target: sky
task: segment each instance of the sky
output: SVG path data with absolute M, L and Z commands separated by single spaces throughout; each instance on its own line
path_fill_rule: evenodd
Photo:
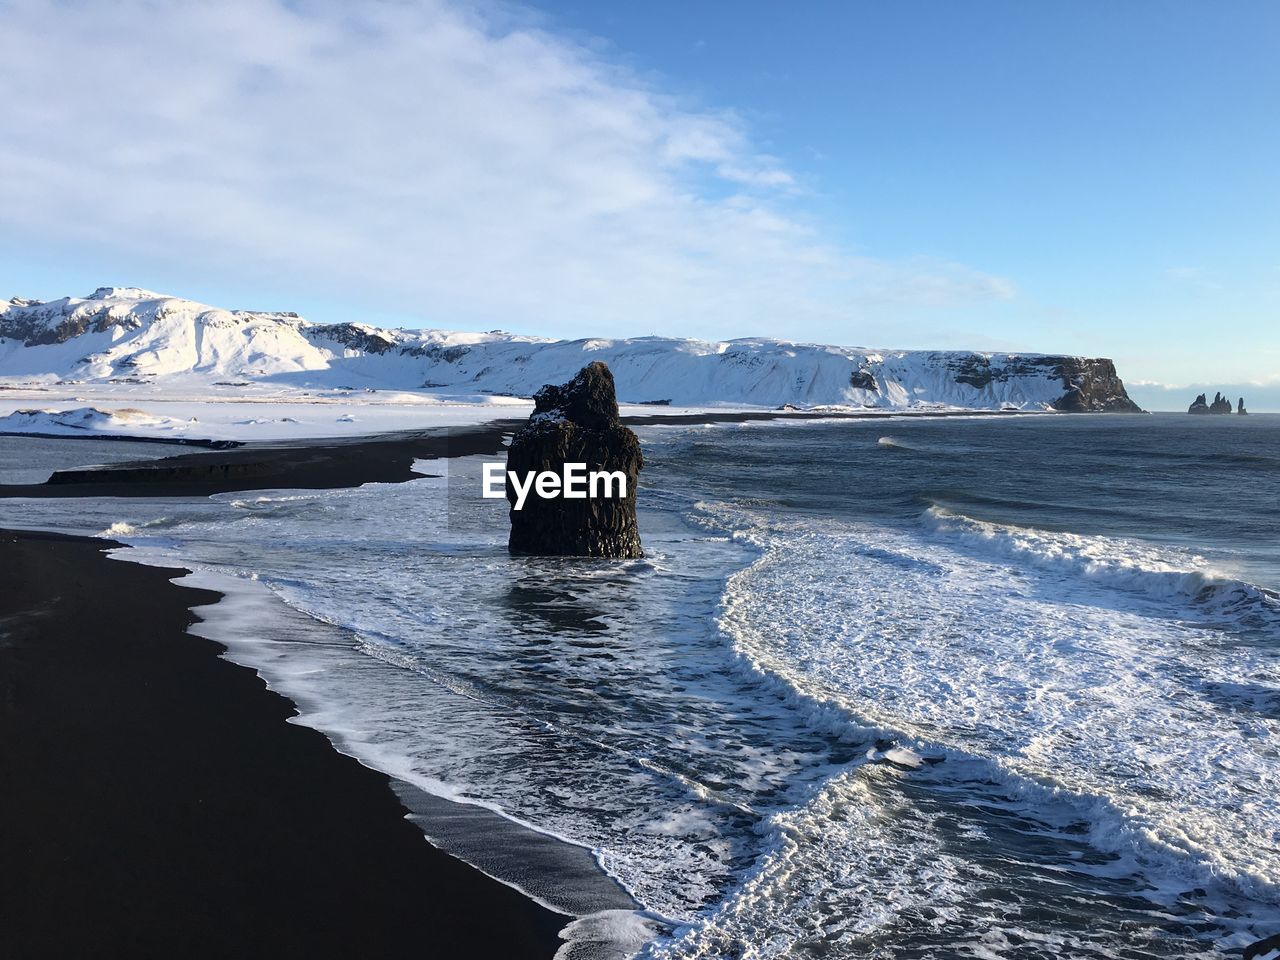
M 1062 352 L 1112 357 L 1142 403 L 1176 409 L 1202 389 L 1243 393 L 1252 408 L 1280 408 L 1280 8 L 1272 2 L 858 2 L 585 2 L 242 0 L 185 3 L 0 0 L 0 293 L 46 299 L 88 293 L 100 285 L 142 286 L 231 308 L 295 310 L 313 319 L 578 336 L 765 336 L 862 346 Z

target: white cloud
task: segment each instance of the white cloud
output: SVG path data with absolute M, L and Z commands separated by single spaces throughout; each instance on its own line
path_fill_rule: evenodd
M 1012 284 L 957 264 L 879 259 L 843 250 L 794 209 L 796 175 L 754 147 L 743 125 L 732 114 L 693 110 L 583 46 L 524 23 L 513 26 L 441 0 L 398 2 L 65 2 L 0 0 L 0 199 L 9 243 L 70 250 L 91 264 L 96 250 L 123 253 L 139 265 L 196 262 L 223 278 L 271 278 L 276 287 L 400 308 L 438 326 L 521 325 L 564 333 L 795 333 L 807 325 L 853 320 L 871 304 L 948 307 L 1013 296 Z M 102 282 L 146 282 L 141 276 L 102 278 Z

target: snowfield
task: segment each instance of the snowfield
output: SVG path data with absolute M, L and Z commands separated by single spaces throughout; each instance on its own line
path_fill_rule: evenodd
M 431 422 L 465 422 L 528 413 L 523 402 L 545 383 L 563 382 L 590 360 L 604 360 L 613 372 L 621 402 L 644 405 L 652 413 L 695 408 L 877 410 L 881 411 L 1119 409 L 1129 402 L 1109 361 L 1056 356 L 876 350 L 765 339 L 710 341 L 654 337 L 563 341 L 511 334 L 375 328 L 361 323 L 315 324 L 293 314 L 225 310 L 137 288 L 105 287 L 82 299 L 0 301 L 0 430 L 11 431 L 41 418 L 5 416 L 23 408 L 48 409 L 51 429 L 123 431 L 131 419 L 118 409 L 78 425 L 66 408 L 144 406 L 149 422 L 134 415 L 129 429 L 207 437 L 231 433 L 267 437 L 409 428 Z M 303 416 L 282 412 L 281 405 L 314 407 Z M 231 404 L 209 423 L 209 404 Z
M 74 396 L 59 389 L 0 391 L 0 432 L 52 436 L 104 435 L 153 438 L 179 441 L 206 440 L 271 441 L 369 435 L 397 431 L 473 425 L 500 419 L 528 417 L 533 403 L 515 399 L 504 402 L 449 403 L 403 394 L 322 394 L 274 392 L 247 398 L 229 398 L 207 393 L 165 394 L 134 385 L 109 385 L 101 387 L 76 387 Z

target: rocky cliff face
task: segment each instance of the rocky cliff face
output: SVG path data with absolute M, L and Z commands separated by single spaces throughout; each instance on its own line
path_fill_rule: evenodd
M 643 555 L 636 516 L 636 482 L 644 461 L 636 434 L 620 423 L 613 377 L 605 363 L 592 362 L 564 386 L 545 385 L 535 396 L 535 409 L 527 424 L 515 433 L 508 455 L 507 470 L 521 476 L 546 471 L 561 473 L 566 463 L 585 463 L 587 471 L 621 471 L 627 477 L 625 496 L 569 499 L 562 496 L 542 498 L 532 489 L 520 510 L 516 510 L 517 494 L 508 477 L 507 498 L 512 505 L 509 550 L 517 554 L 563 555 L 634 559 Z
M 89 332 L 105 333 L 118 326 L 127 330 L 141 327 L 141 321 L 107 301 L 112 288 L 101 288 L 83 302 L 64 299 L 47 303 L 36 300 L 13 299 L 7 306 L 19 308 L 0 312 L 0 336 L 22 342 L 24 346 L 35 346 L 60 344 Z
M 1140 406 L 1130 399 L 1112 361 L 1108 359 L 1090 359 L 1071 357 L 1058 357 L 1054 366 L 1055 375 L 1060 376 L 1067 391 L 1053 406 L 1057 410 L 1072 412 L 1142 413 Z
M 341 344 L 350 349 L 373 355 L 382 355 L 393 349 L 396 345 L 394 341 L 381 331 L 364 325 L 349 323 L 314 325 L 302 329 L 303 334 L 313 341 L 327 341 Z
M 1012 356 L 995 362 L 991 355 L 971 354 L 957 358 L 953 365 L 956 382 L 979 388 L 1020 378 L 1051 377 L 1061 382 L 1064 393 L 1051 404 L 1051 408 L 1065 412 L 1105 412 L 1138 413 L 1143 411 L 1128 396 L 1111 360 L 1055 355 Z

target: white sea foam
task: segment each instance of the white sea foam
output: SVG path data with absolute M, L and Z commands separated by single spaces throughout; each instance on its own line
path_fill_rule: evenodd
M 181 521 L 165 515 L 160 515 L 142 519 L 138 519 L 133 522 L 121 520 L 112 522 L 103 529 L 96 531 L 93 535 L 110 539 L 126 539 L 134 537 L 140 534 L 155 535 Z
M 1140 578 L 1152 576 L 1153 557 L 1131 567 L 1115 563 L 1100 578 L 1089 570 L 1086 550 L 1102 551 L 1100 542 L 1060 551 L 1047 570 L 1037 559 L 1051 553 L 1004 545 L 982 557 L 967 549 L 970 535 L 988 542 L 988 529 L 962 525 L 960 543 L 935 534 L 951 520 L 934 515 L 930 537 L 865 524 L 786 520 L 740 506 L 704 505 L 711 519 L 761 549 L 760 560 L 730 580 L 720 621 L 743 655 L 760 673 L 780 677 L 815 703 L 908 739 L 898 747 L 947 758 L 942 765 L 908 777 L 954 776 L 959 766 L 978 764 L 983 772 L 965 790 L 995 784 L 982 804 L 1024 806 L 1057 829 L 1083 824 L 1090 845 L 1110 857 L 1103 871 L 1141 877 L 1151 896 L 1166 903 L 1193 886 L 1209 890 L 1218 912 L 1274 904 L 1280 895 L 1280 809 L 1275 796 L 1277 717 L 1247 710 L 1247 697 L 1224 709 L 1220 692 L 1241 676 L 1268 690 L 1280 690 L 1280 669 L 1270 651 L 1238 646 L 1217 631 L 1152 615 L 1108 582 L 1113 569 Z M 1240 943 L 1253 934 L 1247 919 L 1237 925 L 1220 917 L 1223 942 Z M 759 913 L 750 896 L 753 879 L 737 895 L 745 903 L 724 908 L 735 916 Z M 806 850 L 830 871 L 842 839 L 829 837 L 830 857 Z M 670 948 L 672 956 L 700 956 L 696 949 Z M 775 868 L 795 880 L 794 863 Z M 908 835 L 909 843 L 923 842 L 926 831 Z M 858 845 L 877 839 L 862 830 Z
M 799 808 L 774 815 L 768 824 L 773 846 L 743 883 L 720 905 L 670 938 L 651 943 L 642 955 L 655 960 L 702 957 L 748 957 L 754 960 L 794 955 L 826 943 L 829 950 L 839 943 L 844 956 L 873 955 L 862 950 L 880 940 L 904 915 L 928 907 L 939 919 L 953 917 L 962 897 L 958 860 L 945 852 L 940 835 L 928 819 L 912 815 L 909 805 L 894 801 L 874 783 L 884 775 L 873 767 L 858 767 L 834 778 L 820 794 Z
M 556 953 L 554 960 L 623 960 L 634 955 L 642 946 L 667 928 L 662 919 L 642 911 L 608 910 L 594 913 L 578 919 L 565 927 L 559 935 L 566 943 Z
M 1233 617 L 1280 623 L 1280 604 L 1274 594 L 1214 568 L 1201 556 L 1137 541 L 1042 530 L 977 520 L 935 505 L 925 513 L 926 525 L 939 536 L 996 557 L 1092 580 L 1103 585 L 1143 594 L 1163 601 L 1172 600 L 1195 605 L 1201 615 Z

